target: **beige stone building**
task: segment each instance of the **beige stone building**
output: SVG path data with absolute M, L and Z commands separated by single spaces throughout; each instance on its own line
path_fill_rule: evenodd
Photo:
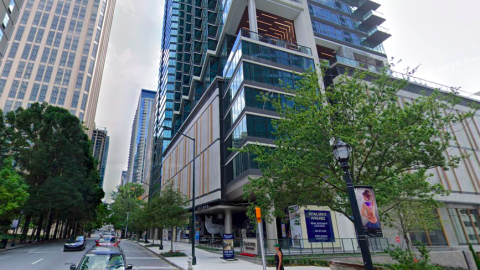
M 45 102 L 65 108 L 85 122 L 90 138 L 95 127 L 94 121 L 105 61 L 116 0 L 26 0 L 22 7 L 6 52 L 0 67 L 0 108 L 7 112 L 22 107 L 27 107 L 36 102 Z

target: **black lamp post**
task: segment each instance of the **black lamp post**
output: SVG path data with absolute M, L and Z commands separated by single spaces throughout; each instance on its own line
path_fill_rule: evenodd
M 196 139 L 189 136 L 183 133 L 178 132 L 178 134 L 179 134 L 189 139 L 193 142 L 193 147 L 192 151 L 193 155 L 192 157 L 193 161 L 192 168 L 193 166 L 192 179 L 192 216 L 191 227 L 190 231 L 192 244 L 192 265 L 196 265 L 195 246 L 195 236 L 196 230 L 195 226 L 196 222 L 195 209 L 195 171 L 196 149 Z M 170 127 L 164 126 L 162 127 L 165 129 L 172 130 Z M 173 234 L 172 236 L 172 242 L 173 240 Z
M 355 227 L 358 241 L 361 251 L 364 263 L 365 269 L 370 270 L 374 270 L 367 239 L 362 223 L 360 212 L 358 208 L 352 180 L 350 175 L 348 162 L 350 157 L 351 147 L 340 139 L 338 139 L 333 147 L 333 151 L 336 158 L 344 172 L 344 178 L 346 182 L 348 194 L 353 214 Z

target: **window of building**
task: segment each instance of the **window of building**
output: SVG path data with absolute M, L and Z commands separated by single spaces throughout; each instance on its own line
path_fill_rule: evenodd
M 62 85 L 64 86 L 68 86 L 69 84 L 72 70 L 70 69 L 66 69 L 65 72 L 63 79 Z
M 59 24 L 57 30 L 59 31 L 63 31 L 65 27 L 66 22 L 66 18 L 62 17 L 59 22 Z
M 69 55 L 68 61 L 67 63 L 67 67 L 72 68 L 73 68 L 73 66 L 75 59 L 75 53 L 71 52 Z
M 71 106 L 72 108 L 76 108 L 78 105 L 78 103 L 80 95 L 80 91 L 75 91 L 73 96 L 72 99 Z
M 15 78 L 22 78 L 24 70 L 25 70 L 26 62 L 24 61 L 20 61 L 19 66 L 18 64 L 17 70 L 15 74 Z
M 42 90 L 41 88 L 40 94 L 37 101 L 40 103 L 43 103 L 45 100 L 48 89 L 48 85 L 42 85 Z
M 46 70 L 45 75 L 43 81 L 43 82 L 48 83 L 49 83 L 53 72 L 53 68 L 52 66 L 48 66 Z
M 8 97 L 11 98 L 15 98 L 20 84 L 20 81 L 18 80 L 14 80 L 11 86 L 10 91 Z
M 57 32 L 55 38 L 54 43 L 53 41 L 53 46 L 58 48 L 60 45 L 60 44 L 62 37 L 62 33 Z
M 12 60 L 7 60 L 4 67 L 2 74 L 2 77 L 8 77 L 10 73 L 10 72 L 13 62 Z
M 68 53 L 67 51 L 63 51 L 60 59 L 59 66 L 63 67 L 65 66 L 67 61 Z
M 27 36 L 27 41 L 29 42 L 33 42 L 34 39 L 37 31 L 37 28 L 35 27 L 31 27 L 28 37 Z
M 60 89 L 59 87 L 55 86 L 54 85 L 50 99 L 50 102 L 48 103 L 55 104 L 56 104 L 58 96 Z
M 51 46 L 53 42 L 55 36 L 55 32 L 54 31 L 50 31 L 47 37 L 46 44 L 46 45 Z
M 27 24 L 29 17 L 31 11 L 29 10 L 25 10 L 22 17 L 21 22 L 21 24 Z
M 45 65 L 39 65 L 35 79 L 36 81 L 40 81 L 41 83 L 45 70 Z
M 35 43 L 41 43 L 41 41 L 42 41 L 45 30 L 43 29 L 39 29 L 36 36 L 35 41 Z
M 4 113 L 6 113 L 10 111 L 11 111 L 14 101 L 15 100 L 7 100 L 4 107 Z
M 480 244 L 480 217 L 478 209 L 466 209 L 448 208 L 449 213 L 451 221 L 460 244 L 462 245 L 471 244 Z
M 82 56 L 80 64 L 79 71 L 85 71 L 88 58 L 87 56 Z
M 48 13 L 44 13 L 42 18 L 40 26 L 42 27 L 46 27 L 47 23 L 48 23 L 49 15 Z
M 41 11 L 37 11 L 35 14 L 32 24 L 33 25 L 38 26 L 39 22 L 40 24 L 40 18 L 41 20 L 42 13 Z
M 15 40 L 17 41 L 21 41 L 25 28 L 25 26 L 18 26 L 17 31 L 15 36 Z
M 0 79 L 0 97 L 2 96 L 6 83 L 6 79 Z
M 21 85 L 20 90 L 17 96 L 17 99 L 22 100 L 24 99 L 26 91 L 27 91 L 28 86 L 28 82 L 24 82 L 26 81 L 22 82 Z
M 87 77 L 85 85 L 85 91 L 88 92 L 90 91 L 91 77 L 90 75 L 87 75 Z
M 78 89 L 82 89 L 82 86 L 84 77 L 84 73 L 80 72 L 79 74 L 78 72 L 75 88 Z
M 29 59 L 32 61 L 36 61 L 36 59 L 38 54 L 39 48 L 41 46 L 35 45 L 34 45 Z
M 53 0 L 47 0 L 47 3 L 45 9 L 46 12 L 50 12 L 52 8 L 53 4 Z
M 79 40 L 79 36 L 74 36 L 72 43 L 71 49 L 72 51 L 76 51 L 78 47 Z
M 58 68 L 57 73 L 55 79 L 55 84 L 61 84 L 62 82 L 63 75 L 64 73 L 64 69 L 62 68 Z
M 10 13 L 14 11 L 13 10 L 15 6 L 15 0 L 10 0 L 9 6 L 8 9 Z
M 49 54 L 50 54 L 50 48 L 46 47 L 45 47 L 41 58 L 41 62 L 43 63 L 47 63 Z
M 8 14 L 5 14 L 4 18 L 3 19 L 2 26 L 4 29 L 8 26 L 10 19 Z
M 8 56 L 10 58 L 15 58 L 17 50 L 18 50 L 19 44 L 18 42 L 13 42 L 9 53 Z
M 25 44 L 25 46 L 22 54 L 21 59 L 26 59 L 24 60 L 28 59 L 28 57 L 30 53 L 32 45 L 30 44 Z
M 28 80 L 29 78 L 30 80 L 31 76 L 34 66 L 34 63 L 30 63 L 32 62 L 28 63 L 27 67 L 26 68 L 25 73 L 23 78 Z
M 14 107 L 13 106 L 13 111 L 15 111 L 21 107 L 22 105 L 22 101 L 16 101 Z
M 50 28 L 52 29 L 50 30 L 55 30 L 57 29 L 60 18 L 59 16 L 55 15 L 53 18 L 52 23 Z
M 61 15 L 62 7 L 63 9 L 63 3 L 64 5 L 63 1 L 59 1 L 57 4 L 55 12 L 55 14 L 60 15 Z
M 65 99 L 66 98 L 67 88 L 62 88 L 58 99 L 58 105 L 64 105 Z
M 82 111 L 83 110 L 85 110 L 87 104 L 88 98 L 88 94 L 85 94 L 84 92 L 81 106 Z
M 56 59 L 58 52 L 58 50 L 56 49 L 52 49 L 51 52 L 49 60 L 49 64 L 55 64 Z

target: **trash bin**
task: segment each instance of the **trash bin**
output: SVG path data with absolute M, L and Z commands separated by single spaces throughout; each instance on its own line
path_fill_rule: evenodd
M 2 239 L 0 242 L 0 249 L 5 249 L 8 243 L 8 239 Z

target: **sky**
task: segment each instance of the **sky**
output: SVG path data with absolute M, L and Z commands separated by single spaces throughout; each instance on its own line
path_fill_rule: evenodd
M 445 0 L 383 0 L 378 11 L 384 14 L 387 20 L 382 26 L 388 28 L 393 36 L 383 43 L 388 56 L 403 61 L 395 68 L 399 71 L 408 67 L 421 66 L 414 76 L 449 86 L 459 87 L 469 93 L 480 92 L 479 80 L 480 76 L 480 17 L 477 13 L 480 8 L 480 1 L 472 0 L 457 0 L 453 2 Z M 110 145 L 104 184 L 107 202 L 110 200 L 110 194 L 120 182 L 121 171 L 127 169 L 129 146 L 133 120 L 141 89 L 157 90 L 158 72 L 159 66 L 164 0 L 118 0 L 115 12 L 96 117 L 96 126 L 107 127 L 110 138 Z

